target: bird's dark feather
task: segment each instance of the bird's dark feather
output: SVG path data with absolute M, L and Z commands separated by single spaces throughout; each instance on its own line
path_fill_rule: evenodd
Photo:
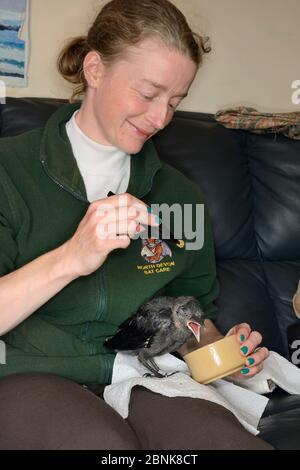
M 155 377 L 162 377 L 154 360 L 155 357 L 164 354 L 175 351 L 187 341 L 193 335 L 188 326 L 188 322 L 193 321 L 203 325 L 204 313 L 199 302 L 195 297 L 187 296 L 172 297 L 164 296 L 160 296 L 152 299 L 141 306 L 134 315 L 123 322 L 114 336 L 106 340 L 105 344 L 107 347 L 116 351 L 123 351 L 135 353 L 140 361 Z
M 112 337 L 106 340 L 105 345 L 112 350 L 125 351 L 133 351 L 141 348 L 150 347 L 153 340 L 153 336 L 157 333 L 157 330 L 161 327 L 162 323 L 166 324 L 171 323 L 172 310 L 169 308 L 159 308 L 159 315 L 153 315 L 153 312 L 143 305 L 138 310 L 135 316 L 125 320 L 120 326 L 116 334 Z

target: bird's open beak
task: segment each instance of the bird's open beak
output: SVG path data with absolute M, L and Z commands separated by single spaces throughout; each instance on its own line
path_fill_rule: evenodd
M 192 321 L 188 321 L 187 324 L 187 326 L 191 331 L 194 335 L 198 342 L 199 344 L 200 340 L 200 334 L 201 326 L 198 322 Z

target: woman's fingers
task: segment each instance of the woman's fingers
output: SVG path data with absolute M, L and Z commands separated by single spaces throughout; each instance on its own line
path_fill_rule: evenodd
M 247 356 L 253 352 L 262 341 L 262 335 L 257 331 L 252 331 L 246 340 L 241 343 L 241 351 L 243 355 Z
M 96 232 L 99 239 L 105 239 L 110 238 L 110 239 L 118 237 L 120 235 L 127 235 L 132 238 L 135 234 L 140 233 L 145 230 L 145 227 L 141 226 L 139 222 L 135 220 L 128 221 L 128 220 L 120 220 L 115 223 L 115 222 L 104 223 L 100 223 L 97 225 Z
M 268 357 L 270 353 L 268 349 L 265 347 L 261 347 L 263 348 L 259 348 L 252 353 L 248 356 L 247 355 L 247 359 L 246 363 L 247 367 L 253 367 L 257 365 L 262 363 Z
M 252 366 L 253 367 L 246 366 L 242 369 L 241 374 L 246 377 L 249 378 L 254 376 L 263 370 L 263 366 L 262 364 L 258 364 L 260 365 Z
M 100 235 L 101 231 L 106 232 L 111 235 L 116 234 L 123 234 L 127 233 L 131 235 L 144 230 L 149 226 L 159 227 L 160 220 L 156 215 L 151 213 L 148 207 L 144 203 L 133 197 L 129 196 L 121 195 L 117 200 L 117 196 L 113 196 L 107 199 L 98 202 L 94 207 L 94 213 L 91 215 L 97 218 L 97 227 L 98 235 Z M 140 225 L 140 227 L 137 231 L 134 229 Z M 101 224 L 103 227 L 98 228 Z
M 151 216 L 138 215 L 134 218 L 126 218 L 128 217 L 122 219 L 118 218 L 116 219 L 114 215 L 109 214 L 107 217 L 101 218 L 97 225 L 96 230 L 98 238 L 105 239 L 109 237 L 112 238 L 115 236 L 123 234 L 127 234 L 131 237 L 146 230 L 148 225 L 156 227 L 160 224 L 155 217 Z
M 227 334 L 226 336 L 232 335 L 236 335 L 237 340 L 240 345 L 240 351 L 241 355 L 245 357 L 245 365 L 243 369 L 238 373 L 233 374 L 232 377 L 240 377 L 242 376 L 246 378 L 252 377 L 261 372 L 263 368 L 263 364 L 264 360 L 268 357 L 270 353 L 267 347 L 259 347 L 263 339 L 261 334 L 257 331 L 251 331 L 250 325 L 246 323 L 242 323 L 234 326 Z
M 85 215 L 78 226 L 76 231 L 72 237 L 66 243 L 65 255 L 68 264 L 72 265 L 72 270 L 79 276 L 90 274 L 100 267 L 105 261 L 110 252 L 119 248 L 127 248 L 130 244 L 132 239 L 137 238 L 141 232 L 145 231 L 150 226 L 155 228 L 159 226 L 160 222 L 159 218 L 149 210 L 148 206 L 142 201 L 128 194 L 117 195 L 91 203 Z
M 226 336 L 230 336 L 234 334 L 237 335 L 238 342 L 243 343 L 249 336 L 251 332 L 251 328 L 249 324 L 245 323 L 241 323 L 241 324 L 236 325 L 230 329 L 226 335 Z
M 106 208 L 104 209 L 100 208 L 97 210 L 95 215 L 100 223 L 107 223 L 111 222 L 118 223 L 118 221 L 130 221 L 134 220 L 144 225 L 152 225 L 157 226 L 160 222 L 158 218 L 155 214 L 148 213 L 147 210 L 141 209 L 137 209 L 133 206 L 129 208 L 124 207 L 118 208 Z

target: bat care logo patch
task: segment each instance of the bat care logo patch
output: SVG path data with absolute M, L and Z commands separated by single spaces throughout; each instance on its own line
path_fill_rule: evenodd
M 142 245 L 141 256 L 146 260 L 148 264 L 142 265 L 137 265 L 137 269 L 141 271 L 146 275 L 156 274 L 166 272 L 170 272 L 175 265 L 174 261 L 168 261 L 166 260 L 163 262 L 161 261 L 167 257 L 172 258 L 172 252 L 167 243 L 161 240 L 152 238 L 147 239 L 142 239 Z

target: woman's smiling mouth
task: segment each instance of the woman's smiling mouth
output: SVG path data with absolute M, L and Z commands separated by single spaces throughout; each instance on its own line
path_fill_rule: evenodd
M 129 121 L 128 122 L 132 127 L 135 130 L 136 134 L 140 136 L 141 137 L 148 139 L 153 133 L 148 133 L 142 130 L 134 125 Z

